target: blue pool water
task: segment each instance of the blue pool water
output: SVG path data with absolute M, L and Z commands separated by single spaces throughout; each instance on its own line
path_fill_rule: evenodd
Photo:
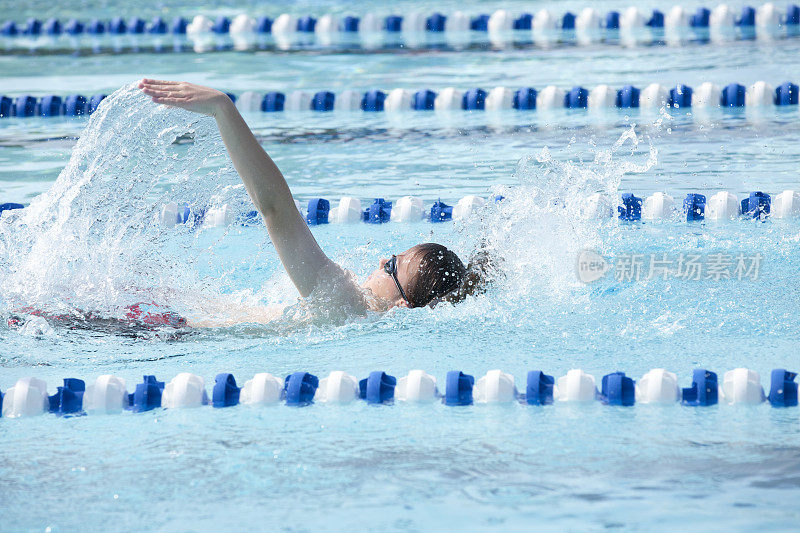
M 449 87 L 618 85 L 785 82 L 798 67 L 800 41 L 788 40 L 625 48 L 600 45 L 538 49 L 348 53 L 339 52 L 55 55 L 0 54 L 1 94 L 115 93 L 91 119 L 0 119 L 0 202 L 21 202 L 29 207 L 0 219 L 0 391 L 29 375 L 46 380 L 51 395 L 64 378 L 114 374 L 127 380 L 129 391 L 147 373 L 167 381 L 182 371 L 199 374 L 209 390 L 216 373 L 232 372 L 240 385 L 260 371 L 282 376 L 305 370 L 321 377 L 340 369 L 361 378 L 378 369 L 398 377 L 420 367 L 442 382 L 450 369 L 480 377 L 495 367 L 512 374 L 521 390 L 528 370 L 540 369 L 558 378 L 574 367 L 599 377 L 619 369 L 637 380 L 652 368 L 667 368 L 688 388 L 694 367 L 722 373 L 741 366 L 757 370 L 767 390 L 772 368 L 798 369 L 800 220 L 778 219 L 713 222 L 586 220 L 575 215 L 574 201 L 597 191 L 607 194 L 668 192 L 679 202 L 689 192 L 777 193 L 798 187 L 798 107 L 685 112 L 636 110 L 415 114 L 312 113 L 248 114 L 246 119 L 285 174 L 297 200 L 421 196 L 427 207 L 438 198 L 451 204 L 468 194 L 507 197 L 468 220 L 444 224 L 326 225 L 312 230 L 325 251 L 362 280 L 380 259 L 424 241 L 442 242 L 467 258 L 482 237 L 502 263 L 490 291 L 461 304 L 362 316 L 327 310 L 316 300 L 300 305 L 262 225 L 164 228 L 156 218 L 166 202 L 228 203 L 240 214 L 252 209 L 209 119 L 157 108 L 128 86 L 143 76 L 186 79 L 240 94 L 244 91 Z M 201 408 L 101 416 L 0 419 L 0 530 L 202 530 L 262 525 L 290 531 L 367 527 L 389 530 L 552 530 L 795 529 L 800 521 L 800 409 L 722 404 L 714 407 L 567 405 L 370 405 L 360 402 L 342 406 Z M 104 316 L 123 317 L 128 304 L 150 300 L 191 318 L 236 316 L 270 304 L 290 306 L 276 322 L 223 328 L 122 331 L 63 327 L 56 320 L 39 336 L 6 325 L 6 319 L 28 305 L 54 314 L 91 310 Z M 761 254 L 757 279 L 614 279 L 582 285 L 575 276 L 576 257 L 587 248 L 617 262 L 628 255 Z M 106 2 L 81 7 L 31 1 L 21 8 L 0 0 L 1 12 L 26 17 L 194 16 L 194 3 Z M 369 5 L 375 13 L 420 11 L 579 10 L 586 2 L 444 2 L 431 6 L 409 1 Z M 330 1 L 269 5 L 221 3 L 203 9 L 203 14 L 363 13 L 365 7 Z M 604 2 L 598 11 L 626 8 L 626 2 Z

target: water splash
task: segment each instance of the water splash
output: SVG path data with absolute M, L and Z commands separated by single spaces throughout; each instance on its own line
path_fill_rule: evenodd
M 468 248 L 476 235 L 482 235 L 491 254 L 502 259 L 496 296 L 502 308 L 515 309 L 532 301 L 542 299 L 548 306 L 586 293 L 574 290 L 581 285 L 575 274 L 575 261 L 580 251 L 589 248 L 601 251 L 607 249 L 615 227 L 575 215 L 582 212 L 587 197 L 598 192 L 612 200 L 618 198 L 620 183 L 626 174 L 647 172 L 658 163 L 658 151 L 648 137 L 645 152 L 640 145 L 644 142 L 632 125 L 608 148 L 599 148 L 593 145 L 594 158 L 586 162 L 569 154 L 572 143 L 556 156 L 546 146 L 537 154 L 521 158 L 515 173 L 519 181 L 516 186 L 493 189 L 493 193 L 504 197 L 503 201 L 494 205 L 480 220 L 464 227 L 464 246 Z
M 181 266 L 194 260 L 185 238 L 181 240 L 181 232 L 163 232 L 155 222 L 162 204 L 174 198 L 188 199 L 202 206 L 212 197 L 239 181 L 230 167 L 219 166 L 224 150 L 212 119 L 187 112 L 155 105 L 132 85 L 115 92 L 98 107 L 76 145 L 69 161 L 49 191 L 34 199 L 29 207 L 0 220 L 0 281 L 6 310 L 27 306 L 59 312 L 83 309 L 111 316 L 120 316 L 127 305 L 139 302 L 172 302 L 180 308 L 182 294 L 195 294 L 203 288 L 203 281 Z M 213 185 L 207 188 L 197 187 L 197 181 Z

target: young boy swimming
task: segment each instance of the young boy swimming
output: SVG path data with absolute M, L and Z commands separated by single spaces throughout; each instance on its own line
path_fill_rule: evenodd
M 303 297 L 320 294 L 341 303 L 360 305 L 366 309 L 381 312 L 397 307 L 416 308 L 435 304 L 443 300 L 457 302 L 483 286 L 482 276 L 489 261 L 485 254 L 479 255 L 477 268 L 467 268 L 455 253 L 441 245 L 432 243 L 419 244 L 403 252 L 379 261 L 378 266 L 359 288 L 342 268 L 327 257 L 314 238 L 306 222 L 297 209 L 287 183 L 277 166 L 261 146 L 228 96 L 211 88 L 183 82 L 142 79 L 138 87 L 156 103 L 179 108 L 213 117 L 232 161 L 249 195 L 262 217 L 282 263 L 294 285 Z

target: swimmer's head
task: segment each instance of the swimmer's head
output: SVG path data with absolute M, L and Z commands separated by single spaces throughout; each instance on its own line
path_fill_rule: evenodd
M 431 243 L 417 245 L 391 258 L 382 259 L 377 268 L 369 277 L 363 286 L 371 292 L 381 303 L 380 307 L 388 308 L 397 306 L 422 307 L 438 301 L 457 291 L 461 287 L 466 275 L 466 268 L 457 255 L 442 245 Z

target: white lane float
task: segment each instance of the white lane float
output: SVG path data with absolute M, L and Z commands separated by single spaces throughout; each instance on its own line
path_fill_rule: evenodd
M 235 105 L 240 112 L 247 113 L 260 112 L 262 108 L 262 103 L 264 95 L 258 92 L 252 91 L 244 91 L 237 99 Z
M 342 371 L 333 371 L 325 378 L 321 379 L 314 397 L 315 401 L 331 403 L 347 403 L 352 401 L 359 397 L 359 386 L 357 378 Z
M 542 9 L 534 15 L 531 29 L 534 42 L 538 45 L 545 47 L 558 39 L 557 35 L 559 27 L 559 22 L 557 18 L 546 9 Z
M 652 83 L 640 91 L 640 108 L 654 108 L 658 109 L 667 105 L 669 98 L 669 92 L 667 88 L 662 85 L 656 83 Z
M 588 7 L 581 10 L 575 21 L 575 29 L 577 42 L 580 44 L 590 44 L 599 40 L 601 31 L 600 25 L 602 20 L 600 14 L 593 8 Z
M 719 392 L 720 400 L 732 404 L 740 403 L 749 404 L 759 404 L 764 402 L 766 397 L 760 382 L 760 377 L 757 371 L 744 368 L 738 368 L 725 373 L 722 384 L 719 387 Z
M 202 15 L 196 15 L 186 27 L 186 34 L 192 36 L 196 35 L 211 34 L 214 24 L 210 19 Z
M 676 374 L 669 372 L 664 369 L 653 369 L 648 372 L 639 380 L 635 383 L 636 391 L 636 403 L 665 404 L 677 403 L 681 396 L 681 391 L 679 387 Z
M 359 22 L 359 32 L 363 34 L 378 33 L 383 32 L 383 18 L 373 13 L 368 13 L 361 18 Z
M 473 392 L 475 403 L 505 403 L 514 401 L 518 395 L 515 385 L 513 375 L 505 373 L 500 370 L 491 370 L 484 376 L 477 380 Z
M 457 11 L 448 16 L 445 22 L 445 33 L 455 33 L 468 32 L 470 29 L 470 19 L 468 15 L 461 11 Z
M 411 110 L 411 102 L 413 94 L 408 90 L 399 88 L 390 91 L 386 97 L 384 104 L 384 111 L 389 112 L 398 112 Z
M 721 89 L 716 85 L 710 82 L 704 82 L 694 90 L 692 97 L 692 108 L 715 107 L 719 107 L 721 99 Z
M 562 89 L 553 85 L 549 85 L 537 93 L 536 104 L 537 109 L 556 109 L 564 107 L 565 91 Z
M 512 40 L 512 33 L 514 21 L 513 15 L 508 10 L 500 9 L 491 14 L 487 23 L 487 34 L 490 42 L 494 45 L 499 47 L 505 45 Z
M 705 219 L 716 220 L 727 220 L 737 218 L 741 213 L 741 206 L 737 196 L 727 191 L 721 191 L 711 196 L 706 202 L 705 215 Z
M 711 11 L 709 17 L 709 36 L 712 41 L 721 42 L 735 40 L 736 36 L 736 16 L 732 9 L 725 4 L 721 4 L 714 7 Z
M 177 375 L 166 385 L 162 394 L 162 407 L 167 408 L 193 408 L 208 404 L 208 399 L 203 378 L 195 374 L 185 372 Z
M 457 11 L 446 17 L 444 25 L 444 39 L 449 45 L 455 48 L 462 48 L 468 45 L 471 41 L 470 30 L 470 17 L 465 12 Z
M 745 103 L 746 107 L 772 106 L 775 100 L 775 90 L 773 86 L 763 81 L 757 81 L 746 90 L 745 97 Z
M 330 210 L 329 217 L 329 221 L 333 223 L 350 223 L 362 221 L 362 206 L 361 202 L 358 198 L 345 196 L 340 199 L 338 205 Z
M 709 28 L 717 28 L 721 27 L 728 28 L 735 26 L 736 15 L 727 4 L 721 4 L 714 7 L 711 11 L 709 17 Z
M 406 33 L 422 33 L 426 31 L 427 15 L 419 12 L 412 12 L 404 15 L 401 24 L 401 32 Z
M 800 217 L 800 193 L 792 190 L 784 190 L 784 191 L 775 196 L 773 200 L 770 213 L 773 218 L 789 218 Z
M 337 16 L 330 14 L 326 14 L 317 20 L 314 31 L 317 42 L 324 46 L 329 46 L 337 42 L 341 32 L 340 31 L 341 21 Z
M 396 400 L 411 402 L 427 402 L 434 401 L 439 395 L 436 378 L 422 370 L 411 370 L 408 375 L 398 379 L 394 394 Z
M 12 387 L 5 391 L 3 398 L 2 411 L 3 418 L 14 418 L 40 415 L 49 411 L 49 401 L 46 384 L 43 380 L 31 377 L 26 377 L 18 380 Z
M 121 412 L 128 406 L 128 394 L 125 380 L 113 375 L 101 375 L 94 382 L 87 385 L 83 397 L 83 410 L 90 414 L 112 414 Z
M 213 21 L 202 15 L 196 15 L 186 28 L 186 34 L 188 38 L 192 43 L 194 51 L 198 53 L 202 53 L 212 49 L 215 39 L 212 30 L 214 25 Z
M 285 13 L 280 15 L 273 21 L 271 33 L 277 47 L 283 50 L 287 50 L 291 48 L 296 40 L 297 18 L 289 14 Z
M 505 87 L 499 86 L 490 90 L 487 95 L 485 101 L 485 110 L 497 110 L 510 109 L 513 107 L 514 91 Z
M 159 215 L 159 220 L 162 225 L 166 227 L 174 227 L 175 225 L 184 223 L 188 221 L 190 214 L 190 210 L 187 204 L 179 205 L 174 202 L 170 202 L 162 205 Z
M 241 51 L 250 50 L 254 45 L 256 38 L 256 31 L 257 25 L 254 19 L 245 14 L 238 14 L 231 22 L 229 33 L 235 49 Z
M 668 30 L 682 30 L 689 27 L 690 14 L 680 5 L 675 5 L 665 14 L 664 21 L 664 27 Z
M 310 92 L 302 90 L 296 90 L 286 95 L 284 105 L 284 109 L 288 111 L 305 111 L 310 109 L 313 96 Z
M 642 218 L 650 220 L 659 219 L 667 219 L 672 217 L 675 212 L 675 202 L 673 197 L 663 192 L 656 192 L 645 199 L 642 209 Z
M 363 96 L 363 93 L 359 91 L 349 89 L 343 91 L 336 97 L 335 110 L 340 111 L 355 111 L 360 110 Z
M 620 15 L 619 25 L 621 31 L 632 30 L 638 30 L 644 28 L 646 21 L 644 13 L 638 8 L 634 6 L 631 6 L 624 10 Z
M 582 203 L 580 211 L 582 218 L 590 220 L 611 218 L 613 215 L 613 206 L 607 195 L 600 193 L 594 193 L 586 198 Z
M 554 389 L 554 399 L 559 402 L 568 402 L 585 403 L 595 401 L 598 393 L 594 376 L 586 373 L 579 369 L 571 369 L 566 375 L 559 378 L 556 382 Z
M 233 222 L 235 214 L 232 208 L 229 204 L 222 204 L 218 205 L 215 205 L 207 210 L 203 217 L 203 227 L 224 227 L 229 225 Z
M 617 91 L 608 85 L 602 84 L 595 87 L 589 92 L 588 101 L 588 108 L 591 110 L 599 110 L 616 107 L 616 103 Z
M 460 199 L 453 208 L 452 216 L 453 220 L 460 220 L 468 218 L 478 211 L 486 204 L 486 200 L 480 197 L 473 195 L 469 195 Z
M 231 22 L 229 32 L 232 35 L 243 35 L 255 33 L 257 25 L 254 19 L 246 14 L 238 14 Z
M 284 381 L 270 373 L 256 373 L 252 379 L 247 381 L 242 388 L 240 395 L 240 403 L 251 405 L 264 405 L 280 403 L 284 386 Z
M 426 28 L 428 15 L 420 12 L 412 12 L 404 15 L 401 24 L 401 30 L 403 37 L 404 46 L 410 47 L 414 48 L 426 44 L 427 40 Z
M 390 220 L 393 222 L 420 222 L 424 217 L 424 204 L 421 198 L 414 196 L 404 196 L 399 199 L 395 203 L 390 214 Z
M 449 87 L 441 90 L 437 95 L 434 101 L 434 110 L 441 111 L 460 110 L 462 107 L 463 92 L 453 87 Z
M 755 23 L 757 34 L 760 38 L 771 38 L 776 35 L 776 31 L 780 25 L 782 16 L 780 11 L 773 3 L 769 2 L 757 7 L 755 15 Z

